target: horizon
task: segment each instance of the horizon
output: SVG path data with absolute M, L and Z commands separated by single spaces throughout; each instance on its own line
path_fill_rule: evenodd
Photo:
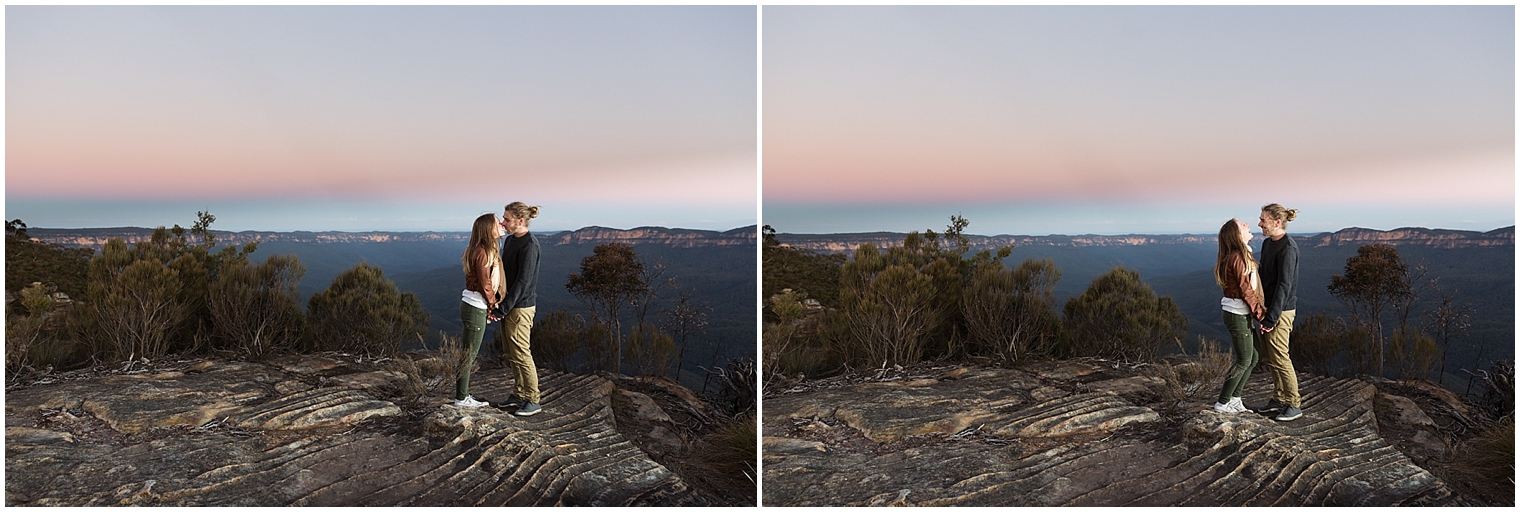
M 1218 232 L 1178 232 L 1160 233 L 1129 232 L 1112 234 L 1094 233 L 1062 233 L 1028 234 L 1003 233 L 992 235 L 969 233 L 962 233 L 967 236 L 994 237 L 1010 237 L 1089 236 L 1120 237 L 1131 236 L 1218 236 Z M 1334 233 L 1350 229 L 1361 229 L 1382 232 L 1388 232 L 1409 229 L 1420 229 L 1437 231 L 1456 231 L 1478 233 L 1487 233 L 1508 228 L 1512 229 L 1516 227 L 1513 223 L 1509 225 L 1481 230 L 1461 229 L 1441 227 L 1405 226 L 1389 229 L 1380 229 L 1361 226 L 1349 226 L 1327 231 L 1300 231 L 1288 230 L 1287 235 L 1316 235 Z M 776 235 L 801 235 L 805 236 L 886 234 L 905 235 L 913 231 L 894 231 L 888 230 L 841 232 L 825 232 L 821 233 L 778 231 Z M 1258 228 L 1252 226 L 1253 243 L 1259 242 L 1261 235 Z M 943 230 L 936 230 L 936 233 L 943 235 Z
M 236 230 L 216 229 L 214 225 L 210 232 L 239 234 L 244 233 L 363 233 L 463 233 L 467 234 L 471 230 L 368 230 L 356 231 L 334 230 L 261 230 L 256 229 Z M 650 225 L 627 228 L 622 228 L 600 225 L 588 225 L 572 229 L 551 229 L 547 230 L 529 229 L 531 233 L 551 234 L 578 231 L 591 228 L 598 228 L 622 231 L 628 231 L 640 229 L 662 229 L 704 231 L 721 233 L 751 227 L 758 229 L 758 224 L 749 224 L 726 229 L 711 229 L 669 226 L 654 226 Z M 35 229 L 50 230 L 115 230 L 119 229 L 150 230 L 161 228 L 172 228 L 173 226 L 156 226 L 152 227 L 138 226 L 78 227 L 63 227 L 36 226 L 28 224 L 26 229 L 30 231 Z M 180 226 L 188 229 L 190 228 L 181 224 Z

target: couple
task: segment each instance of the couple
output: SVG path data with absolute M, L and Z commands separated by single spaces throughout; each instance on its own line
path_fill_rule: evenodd
M 1275 397 L 1255 412 L 1277 413 L 1277 421 L 1292 421 L 1302 415 L 1295 371 L 1289 355 L 1289 336 L 1296 311 L 1296 288 L 1299 251 L 1294 240 L 1286 234 L 1286 223 L 1295 219 L 1297 211 L 1274 203 L 1262 207 L 1258 225 L 1264 237 L 1260 263 L 1253 259 L 1250 244 L 1252 233 L 1243 221 L 1232 219 L 1222 226 L 1218 240 L 1219 250 L 1214 271 L 1216 281 L 1223 289 L 1223 320 L 1233 339 L 1234 361 L 1214 410 L 1225 413 L 1251 412 L 1241 401 L 1242 390 L 1260 356 L 1273 375 Z
M 470 374 L 488 323 L 503 320 L 497 331 L 498 346 L 505 347 L 504 355 L 513 371 L 515 391 L 502 407 L 516 407 L 515 416 L 531 416 L 541 411 L 536 369 L 530 349 L 530 336 L 535 309 L 536 287 L 540 249 L 537 241 L 528 231 L 529 221 L 538 215 L 539 207 L 513 202 L 505 207 L 500 218 L 492 214 L 483 214 L 475 220 L 467 247 L 461 258 L 466 279 L 460 311 L 463 328 L 463 340 L 468 352 L 468 361 L 463 367 L 457 381 L 454 406 L 468 408 L 490 405 L 469 395 Z M 507 238 L 498 251 L 496 242 L 503 237 Z

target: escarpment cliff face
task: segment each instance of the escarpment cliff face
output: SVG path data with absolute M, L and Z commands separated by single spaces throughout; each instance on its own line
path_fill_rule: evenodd
M 1515 243 L 1513 226 L 1485 232 L 1420 228 L 1402 228 L 1386 231 L 1353 227 L 1330 233 L 1295 235 L 1302 238 L 1301 244 L 1316 247 L 1384 243 L 1399 246 L 1424 246 L 1444 249 L 1511 246 Z M 1071 247 L 1075 248 L 1155 246 L 1160 245 L 1213 245 L 1217 243 L 1216 236 L 1191 234 L 1169 235 L 1049 235 L 1045 236 L 1003 235 L 990 236 L 967 235 L 970 251 L 995 250 L 1003 246 L 1024 247 Z M 877 232 L 841 234 L 776 234 L 777 240 L 786 246 L 826 253 L 853 252 L 860 243 L 871 243 L 880 248 L 895 247 L 903 243 L 904 233 Z
M 641 227 L 626 230 L 593 226 L 571 231 L 552 232 L 540 235 L 541 243 L 555 245 L 615 243 L 665 245 L 682 248 L 754 244 L 757 238 L 756 228 L 752 226 L 738 228 L 722 232 L 703 230 L 657 227 Z M 322 244 L 416 242 L 439 242 L 464 244 L 468 242 L 468 232 L 311 232 L 305 231 L 283 232 L 244 231 L 240 232 L 213 231 L 219 244 L 233 244 L 284 242 Z M 121 238 L 130 245 L 150 240 L 154 229 L 127 227 L 74 229 L 30 228 L 29 234 L 33 240 L 73 247 L 90 247 L 98 250 L 111 238 Z
M 402 373 L 329 358 L 308 356 L 265 363 L 209 362 L 149 372 L 120 374 L 13 389 L 6 394 L 6 505 L 341 506 L 370 505 L 708 505 L 714 500 L 653 460 L 615 429 L 612 382 L 596 376 L 542 374 L 543 413 L 523 418 L 494 407 L 463 409 L 445 405 L 443 398 L 410 411 L 382 398 L 405 381 Z M 478 372 L 472 379 L 472 394 L 501 401 L 512 392 L 511 374 L 499 368 Z
M 1156 400 L 1169 381 L 1102 361 L 1082 360 L 1043 363 L 1019 369 L 942 369 L 883 382 L 815 381 L 765 398 L 762 451 L 765 506 L 903 505 L 1052 506 L 1185 505 L 1449 505 L 1470 503 L 1380 435 L 1378 400 L 1394 400 L 1367 381 L 1300 376 L 1304 416 L 1290 423 L 1255 414 L 1220 414 L 1211 409 L 1210 389 L 1194 404 L 1169 405 Z M 1248 383 L 1245 404 L 1260 406 L 1270 398 L 1272 383 L 1260 372 Z M 1405 425 L 1400 432 L 1417 438 L 1430 427 Z M 1440 441 L 1428 450 L 1442 450 Z
M 592 226 L 569 232 L 565 232 L 545 237 L 543 243 L 556 245 L 595 244 L 618 242 L 632 245 L 647 244 L 667 245 L 674 247 L 735 246 L 755 243 L 757 234 L 754 226 L 739 228 L 721 233 L 701 230 L 643 227 L 625 230 Z

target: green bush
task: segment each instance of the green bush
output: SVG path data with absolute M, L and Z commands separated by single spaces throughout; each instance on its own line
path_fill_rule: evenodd
M 635 326 L 625 341 L 625 353 L 629 363 L 639 375 L 665 375 L 674 361 L 676 353 L 674 340 L 670 336 L 659 331 L 655 326 L 644 324 Z
M 570 314 L 567 310 L 562 309 L 550 313 L 533 326 L 531 336 L 532 341 L 530 345 L 535 359 L 539 365 L 563 372 L 571 372 L 573 357 L 587 344 L 586 333 L 588 325 L 583 316 Z M 589 341 L 594 343 L 603 338 L 597 338 Z
M 5 242 L 5 287 L 7 292 L 17 292 L 35 282 L 40 282 L 54 287 L 74 299 L 82 298 L 87 291 L 89 261 L 95 250 L 88 248 L 70 248 L 7 235 Z
M 1068 301 L 1064 308 L 1064 326 L 1060 352 L 1069 357 L 1094 356 L 1135 362 L 1153 360 L 1161 346 L 1177 343 L 1186 332 L 1187 319 L 1170 297 L 1157 297 L 1149 285 L 1142 282 L 1137 271 L 1117 266 L 1109 272 L 1096 278 L 1082 294 Z
M 1411 326 L 1397 328 L 1388 340 L 1387 362 L 1398 378 L 1406 379 L 1413 378 L 1427 378 L 1440 360 L 1440 350 L 1434 339 Z
M 106 260 L 103 265 L 97 266 L 92 261 L 92 274 L 102 274 L 101 278 L 91 279 L 89 301 L 81 308 L 87 312 L 89 321 L 76 330 L 77 334 L 93 342 L 94 353 L 108 360 L 156 359 L 166 354 L 181 325 L 190 317 L 187 302 L 182 295 L 183 286 L 176 273 L 156 260 L 148 259 L 137 260 L 120 268 L 120 272 L 114 272 L 125 243 L 115 244 L 108 243 L 102 253 Z
M 327 289 L 312 296 L 308 302 L 308 324 L 305 330 L 305 346 L 308 350 L 353 352 L 373 357 L 391 357 L 396 355 L 403 342 L 420 338 L 427 328 L 428 315 L 412 293 L 401 293 L 394 283 L 384 277 L 381 269 L 362 262 L 339 274 Z
M 1377 347 L 1370 332 L 1361 325 L 1349 323 L 1342 318 L 1334 317 L 1322 312 L 1297 319 L 1290 335 L 1290 355 L 1296 368 L 1316 374 L 1328 376 L 1348 377 L 1362 374 L 1373 375 L 1377 366 Z M 1427 366 L 1433 365 L 1434 361 L 1420 364 Z M 1433 347 L 1426 347 L 1420 350 L 1430 351 Z M 1424 343 L 1433 343 L 1427 338 Z
M 20 296 L 15 305 L 19 310 L 6 316 L 5 367 L 7 376 L 13 380 L 30 373 L 30 371 L 44 365 L 34 358 L 46 347 L 57 343 L 45 328 L 48 316 L 53 312 L 55 305 L 51 292 L 51 287 L 38 283 L 20 290 Z
M 895 264 L 869 275 L 859 270 L 859 282 L 845 287 L 841 293 L 841 302 L 847 325 L 847 344 L 853 359 L 868 367 L 914 363 L 923 359 L 930 335 L 940 326 L 942 319 L 942 303 L 937 302 L 933 279 L 904 264 Z M 858 253 L 856 261 L 845 265 L 846 276 L 850 275 L 854 263 L 863 270 L 879 264 L 879 258 L 873 257 L 874 247 L 867 245 Z
M 298 341 L 302 315 L 298 302 L 297 285 L 306 268 L 293 256 L 273 255 L 260 264 L 252 264 L 246 259 L 237 259 L 223 264 L 220 274 L 210 288 L 210 304 L 215 336 L 222 346 L 253 358 L 262 358 L 277 350 L 292 347 Z
M 1025 260 L 1017 269 L 1010 270 L 997 263 L 981 266 L 963 292 L 962 305 L 966 319 L 968 350 L 973 353 L 988 355 L 1010 364 L 1047 354 L 1057 340 L 1060 323 L 1055 311 L 1054 288 L 1062 275 L 1051 259 Z

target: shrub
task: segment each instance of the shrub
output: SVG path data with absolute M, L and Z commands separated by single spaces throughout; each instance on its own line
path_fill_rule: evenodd
M 533 326 L 531 336 L 532 340 L 531 347 L 535 360 L 544 366 L 560 371 L 571 372 L 571 363 L 574 356 L 586 343 L 586 335 L 587 323 L 581 315 L 572 315 L 566 310 L 561 309 L 550 313 Z
M 652 325 L 641 324 L 634 327 L 625 341 L 626 345 L 625 352 L 629 363 L 639 375 L 665 375 L 675 358 L 675 344 L 673 338 L 661 332 Z
M 1058 335 L 1059 321 L 1055 312 L 1054 287 L 1062 275 L 1050 259 L 1024 261 L 1016 270 L 1005 270 L 1001 264 L 982 265 L 965 290 L 962 301 L 966 321 L 968 342 L 971 351 L 992 356 L 1009 364 L 1048 353 Z
M 1387 344 L 1387 362 L 1400 378 L 1426 378 L 1440 361 L 1440 350 L 1434 339 L 1420 332 L 1412 326 L 1404 326 L 1394 331 Z
M 1081 295 L 1068 301 L 1064 306 L 1063 352 L 1069 356 L 1094 356 L 1130 361 L 1147 361 L 1154 358 L 1159 348 L 1166 344 L 1178 342 L 1186 331 L 1187 319 L 1170 297 L 1157 297 L 1151 287 L 1143 283 L 1137 271 L 1117 266 L 1109 272 L 1096 278 Z
M 297 284 L 305 272 L 304 266 L 293 256 L 273 255 L 260 264 L 250 264 L 247 259 L 237 259 L 224 264 L 218 277 L 210 287 L 209 306 L 212 315 L 215 336 L 228 347 L 250 357 L 261 358 L 280 348 L 292 346 L 298 339 L 302 314 L 298 304 Z
M 362 262 L 339 274 L 327 289 L 312 296 L 308 302 L 309 325 L 305 332 L 305 344 L 308 349 L 322 351 L 330 350 L 355 352 L 373 357 L 390 357 L 397 354 L 402 343 L 420 337 L 426 329 L 429 316 L 412 293 L 401 293 L 393 282 L 384 278 L 382 269 Z
M 923 359 L 928 336 L 940 325 L 942 311 L 935 299 L 935 290 L 932 279 L 907 265 L 890 265 L 874 275 L 860 277 L 865 281 L 842 289 L 841 300 L 848 325 L 848 344 L 854 357 L 869 366 L 901 364 L 910 364 Z M 867 257 L 864 265 L 874 265 L 876 261 Z M 846 264 L 847 276 L 851 265 Z M 857 262 L 863 259 L 857 254 Z
M 757 476 L 756 457 L 758 451 L 756 443 L 757 433 L 756 420 L 754 414 L 747 414 L 736 420 L 723 423 L 702 439 L 696 446 L 697 458 L 701 466 L 713 469 L 717 475 L 735 484 L 755 485 Z
M 1290 355 L 1296 367 L 1319 375 L 1344 377 L 1362 374 L 1374 374 L 1377 364 L 1376 346 L 1370 332 L 1360 325 L 1347 323 L 1344 319 L 1330 316 L 1326 313 L 1318 313 L 1304 318 L 1302 322 L 1297 321 L 1290 335 Z
M 21 290 L 18 305 L 22 311 L 10 314 L 6 316 L 5 365 L 7 376 L 14 380 L 38 366 L 33 357 L 34 350 L 53 343 L 52 339 L 45 331 L 44 326 L 55 305 L 51 294 L 52 288 L 39 282 Z
M 39 282 L 52 286 L 72 298 L 83 298 L 87 291 L 89 261 L 95 250 L 88 248 L 68 248 L 53 244 L 42 243 L 8 234 L 5 240 L 5 287 L 7 292 L 18 292 L 30 283 Z
M 1515 433 L 1513 416 L 1505 419 L 1499 424 L 1488 429 L 1471 441 L 1472 468 L 1495 485 L 1508 488 L 1508 494 L 1512 494 L 1516 472 L 1515 460 Z
M 88 320 L 74 329 L 78 335 L 93 342 L 94 353 L 109 360 L 157 358 L 167 353 L 179 327 L 189 317 L 186 301 L 181 294 L 183 287 L 176 273 L 157 261 L 150 259 L 139 260 L 120 266 L 123 260 L 131 261 L 130 255 L 122 256 L 126 244 L 114 238 L 104 249 L 102 256 L 92 263 L 89 299 L 82 309 L 87 312 Z

